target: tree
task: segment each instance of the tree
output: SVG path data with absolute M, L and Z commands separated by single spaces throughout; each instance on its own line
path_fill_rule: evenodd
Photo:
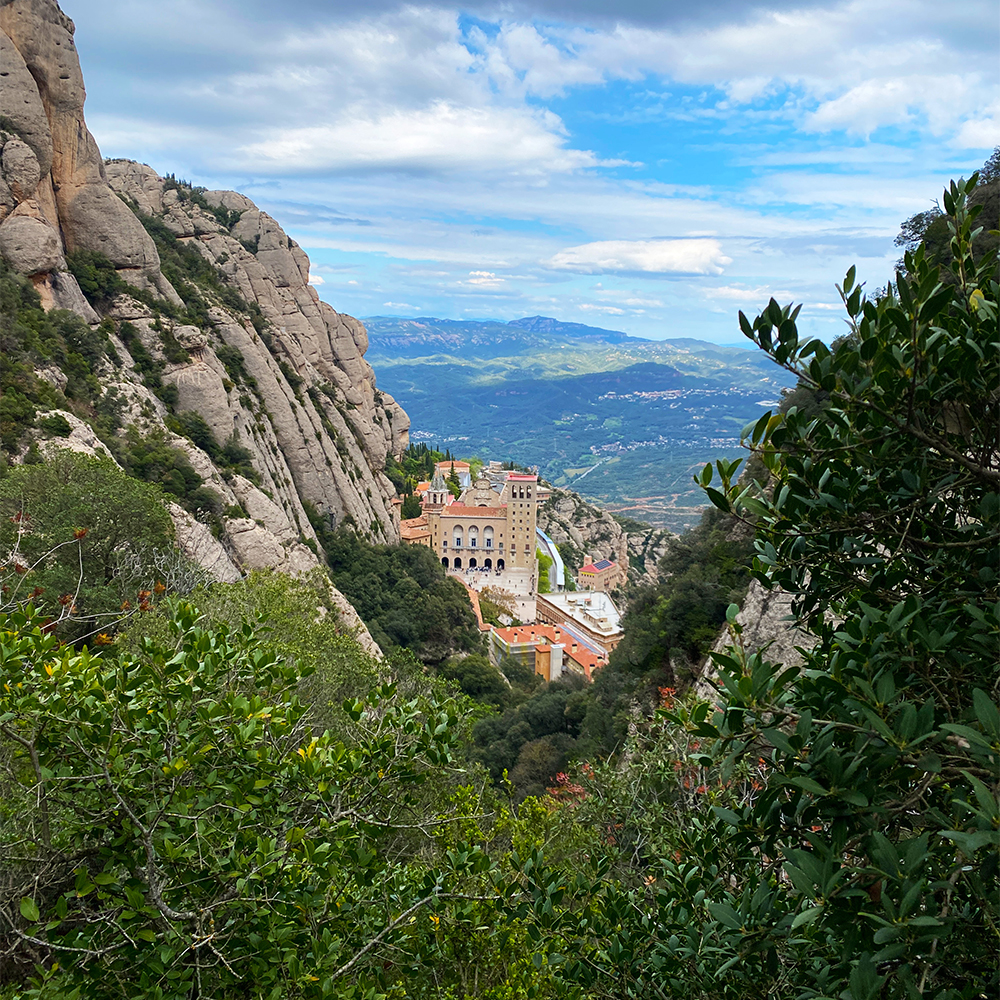
M 401 515 L 402 519 L 418 518 L 422 515 L 423 509 L 419 497 L 411 493 L 404 496 L 401 511 Z
M 462 489 L 458 475 L 453 462 L 452 462 L 449 475 L 446 481 L 449 490 L 456 499 L 461 495 Z
M 508 623 L 518 621 L 517 616 L 518 609 L 516 595 L 500 587 L 486 586 L 480 592 L 480 598 L 481 612 L 484 620 L 498 627 L 503 625 L 500 616 L 504 616 Z
M 13 467 L 0 482 L 0 544 L 5 554 L 2 576 L 5 589 L 4 605 L 31 596 L 37 607 L 58 616 L 62 608 L 75 605 L 76 636 L 111 627 L 122 612 L 122 603 L 140 604 L 139 591 L 151 592 L 160 578 L 155 574 L 160 555 L 173 549 L 173 525 L 158 488 L 131 478 L 110 460 L 60 450 L 44 463 Z
M 816 639 L 801 668 L 768 661 L 766 651 L 745 650 L 733 624 L 734 647 L 715 657 L 719 678 L 719 706 L 692 703 L 666 707 L 656 723 L 666 735 L 640 752 L 641 728 L 625 751 L 647 774 L 628 794 L 597 784 L 602 800 L 615 806 L 595 815 L 595 870 L 616 876 L 589 883 L 559 927 L 580 959 L 565 966 L 564 977 L 614 997 L 932 997 L 949 1000 L 995 995 L 1000 985 L 995 953 L 1000 915 L 1000 710 L 997 706 L 1000 605 L 996 555 L 1000 532 L 1000 355 L 996 266 L 992 253 L 973 254 L 978 208 L 969 204 L 976 176 L 951 185 L 942 198 L 950 235 L 947 276 L 922 246 L 907 252 L 902 271 L 883 297 L 866 301 L 852 267 L 841 288 L 851 331 L 834 349 L 799 337 L 795 309 L 772 302 L 752 323 L 741 314 L 740 327 L 766 354 L 830 399 L 818 417 L 796 410 L 766 415 L 745 432 L 747 444 L 773 476 L 769 488 L 734 481 L 738 463 L 720 462 L 699 477 L 713 503 L 756 524 L 754 577 L 766 587 L 780 586 L 792 594 L 797 623 Z M 678 795 L 676 775 L 695 768 L 700 794 L 683 814 L 667 824 L 647 821 Z
M 553 559 L 540 549 L 536 549 L 537 575 L 538 582 L 537 593 L 549 593 L 551 589 L 551 582 L 549 576 L 549 571 L 553 564 Z
M 981 213 L 979 232 L 970 238 L 970 245 L 976 261 L 986 254 L 995 253 L 1000 243 L 1000 147 L 997 147 L 977 175 L 977 184 L 966 193 L 969 207 L 978 207 Z M 895 245 L 912 253 L 922 246 L 926 256 L 945 267 L 945 280 L 950 280 L 949 267 L 951 260 L 950 234 L 947 215 L 937 203 L 930 209 L 916 214 L 903 222 L 900 232 L 895 240 Z M 905 256 L 897 263 L 898 268 L 905 268 Z

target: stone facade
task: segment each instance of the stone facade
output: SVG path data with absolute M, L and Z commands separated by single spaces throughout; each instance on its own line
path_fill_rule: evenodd
M 424 502 L 424 513 L 431 536 L 431 546 L 447 569 L 483 568 L 501 570 L 521 569 L 533 572 L 536 567 L 535 548 L 538 496 L 537 476 L 510 472 L 498 492 L 483 476 L 452 504 L 439 474 L 435 476 Z

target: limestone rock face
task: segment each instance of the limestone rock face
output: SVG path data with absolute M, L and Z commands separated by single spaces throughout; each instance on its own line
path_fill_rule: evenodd
M 41 176 L 47 175 L 51 168 L 53 155 L 52 140 L 48 119 L 36 84 L 21 54 L 5 31 L 0 30 L 0 114 L 12 124 L 18 134 L 32 149 L 38 161 Z
M 191 514 L 175 503 L 170 503 L 167 508 L 174 523 L 176 544 L 186 556 L 205 570 L 214 581 L 228 583 L 236 582 L 242 578 L 242 574 L 220 541 L 215 538 L 208 526 L 196 520 Z
M 660 578 L 659 563 L 667 551 L 671 540 L 677 536 L 664 529 L 652 527 L 627 532 L 630 561 L 630 572 L 637 573 L 637 578 L 643 581 L 654 582 Z
M 0 213 L 5 214 L 7 196 L 19 207 L 33 200 L 33 216 L 50 227 L 51 233 L 21 224 L 0 243 L 0 251 L 10 266 L 24 274 L 52 273 L 66 269 L 63 252 L 84 249 L 102 253 L 112 261 L 124 279 L 142 288 L 154 290 L 180 306 L 180 299 L 161 273 L 157 247 L 133 213 L 117 198 L 107 185 L 101 153 L 82 116 L 86 90 L 73 39 L 74 25 L 54 0 L 8 0 L 0 5 L 0 111 L 10 124 L 0 135 L 3 146 L 0 164 L 4 189 L 0 191 Z M 33 250 L 24 242 L 29 236 L 40 244 Z M 70 294 L 64 301 L 72 308 L 78 297 Z
M 375 641 L 365 625 L 345 596 L 331 584 L 329 588 L 330 603 L 338 613 L 342 622 L 353 634 L 356 641 L 371 655 L 379 659 L 384 659 L 384 654 L 381 648 Z
M 20 273 L 31 276 L 45 272 L 52 272 L 65 265 L 58 232 L 45 222 L 26 214 L 13 214 L 0 225 L 0 253 L 9 266 Z
M 309 258 L 269 215 L 235 192 L 202 192 L 207 205 L 229 213 L 231 230 L 192 199 L 166 183 L 151 167 L 117 159 L 106 164 L 110 187 L 140 207 L 146 206 L 161 218 L 182 243 L 195 248 L 215 269 L 224 283 L 257 308 L 267 327 L 258 332 L 245 316 L 219 306 L 209 310 L 212 328 L 208 335 L 192 327 L 176 327 L 171 334 L 191 354 L 191 362 L 170 367 L 163 380 L 178 390 L 177 410 L 197 412 L 220 443 L 234 437 L 252 452 L 267 489 L 297 517 L 301 531 L 309 524 L 301 502 L 308 501 L 335 524 L 347 521 L 380 542 L 399 540 L 392 502 L 395 490 L 382 472 L 387 454 L 398 455 L 408 444 L 409 419 L 392 397 L 377 390 L 374 372 L 364 359 L 368 338 L 362 324 L 322 303 L 308 282 Z M 154 354 L 163 348 L 150 326 L 151 314 L 136 299 L 118 299 L 111 314 L 138 324 Z M 232 357 L 238 357 L 243 379 L 232 378 Z
M 62 410 L 51 410 L 38 415 L 42 417 L 51 416 L 62 416 L 70 426 L 70 432 L 67 437 L 39 441 L 40 450 L 45 454 L 61 448 L 85 455 L 114 459 L 107 447 L 97 436 L 91 427 L 71 412 Z
M 200 479 L 200 511 L 211 507 L 216 531 L 178 507 L 172 511 L 180 546 L 220 581 L 264 566 L 299 574 L 319 566 L 307 503 L 332 525 L 347 524 L 375 542 L 398 541 L 393 486 L 383 473 L 387 454 L 399 455 L 408 443 L 409 419 L 395 401 L 377 389 L 374 373 L 364 358 L 368 337 L 361 323 L 321 302 L 309 282 L 309 258 L 272 217 L 237 192 L 195 190 L 165 179 L 149 166 L 121 159 L 105 163 L 83 117 L 85 89 L 73 38 L 74 25 L 54 0 L 0 0 L 0 253 L 11 268 L 30 277 L 46 309 L 69 308 L 95 326 L 104 318 L 114 321 L 110 350 L 96 372 L 105 400 L 117 413 L 125 433 L 152 438 L 181 452 Z M 122 294 L 96 312 L 67 268 L 65 256 L 79 250 L 103 253 L 126 281 L 145 294 Z M 139 217 L 154 217 L 173 234 L 189 263 L 193 250 L 210 268 L 194 267 L 184 280 L 197 289 L 197 308 L 189 308 L 161 273 L 158 249 Z M 69 415 L 72 435 L 41 444 L 100 452 L 103 447 L 86 424 Z M 340 594 L 341 615 L 357 617 Z M 186 313 L 200 324 L 169 319 Z M 58 373 L 38 373 L 58 385 Z
M 577 494 L 570 491 L 554 489 L 551 496 L 539 509 L 537 523 L 556 543 L 565 563 L 575 571 L 591 562 L 609 559 L 621 565 L 628 566 L 628 544 L 624 530 L 609 514 L 594 507 Z
M 41 178 L 40 163 L 35 153 L 27 143 L 17 139 L 11 139 L 4 144 L 2 152 L 2 168 L 3 176 L 16 201 L 25 201 L 33 196 Z

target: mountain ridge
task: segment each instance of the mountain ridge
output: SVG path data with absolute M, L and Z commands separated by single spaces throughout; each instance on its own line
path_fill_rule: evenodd
M 383 472 L 387 454 L 399 455 L 407 445 L 409 420 L 393 397 L 379 389 L 365 354 L 369 340 L 362 324 L 321 301 L 309 283 L 309 258 L 276 221 L 238 192 L 198 189 L 129 159 L 104 159 L 84 120 L 85 87 L 73 36 L 76 27 L 54 0 L 8 0 L 0 5 L 0 55 L 5 73 L 0 101 L 0 278 L 11 287 L 4 318 L 4 365 L 0 367 L 4 450 L 13 462 L 33 461 L 52 446 L 110 455 L 132 474 L 160 484 L 170 496 L 178 545 L 222 580 L 264 566 L 302 573 L 320 565 L 312 517 L 349 524 L 374 541 L 399 541 L 394 488 Z M 26 310 L 54 311 L 86 353 L 54 357 L 15 315 L 22 304 Z M 153 469 L 148 459 L 165 454 L 173 469 Z

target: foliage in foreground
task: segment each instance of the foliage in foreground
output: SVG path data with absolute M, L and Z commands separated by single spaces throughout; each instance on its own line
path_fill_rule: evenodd
M 302 728 L 305 710 L 296 693 L 299 671 L 266 648 L 249 625 L 237 630 L 203 630 L 192 607 L 180 605 L 171 618 L 172 642 L 145 641 L 138 656 L 102 656 L 61 647 L 28 612 L 3 618 L 0 713 L 4 793 L 0 827 L 0 936 L 13 966 L 39 963 L 46 972 L 26 996 L 71 996 L 78 986 L 89 997 L 182 997 L 218 995 L 241 983 L 254 996 L 321 996 L 357 968 L 376 938 L 383 950 L 410 933 L 409 917 L 446 893 L 447 872 L 432 865 L 387 865 L 378 850 L 392 843 L 391 831 L 411 824 L 415 791 L 432 772 L 448 768 L 455 739 L 455 719 L 446 709 L 393 699 L 393 688 L 380 688 L 368 704 L 349 705 L 357 725 L 351 747 Z M 450 868 L 478 864 L 467 857 Z
M 710 467 L 701 478 L 715 504 L 757 522 L 755 578 L 792 592 L 797 619 L 817 640 L 801 667 L 787 667 L 739 645 L 715 659 L 721 688 L 717 712 L 704 703 L 666 709 L 658 726 L 631 739 L 621 768 L 580 782 L 574 821 L 606 832 L 595 866 L 615 873 L 563 923 L 579 958 L 564 974 L 600 996 L 615 997 L 934 998 L 954 1000 L 997 995 L 1000 983 L 996 959 L 1000 936 L 1000 710 L 997 706 L 1000 605 L 996 552 L 1000 536 L 1000 346 L 995 259 L 971 254 L 976 214 L 966 200 L 975 179 L 951 186 L 943 198 L 951 229 L 948 281 L 921 250 L 906 255 L 905 271 L 883 297 L 867 302 L 850 271 L 842 289 L 852 331 L 832 352 L 818 341 L 800 342 L 793 310 L 773 303 L 753 323 L 740 316 L 745 334 L 808 384 L 829 394 L 829 407 L 817 418 L 795 410 L 765 417 L 746 431 L 747 443 L 774 476 L 773 493 L 733 483 L 733 464 L 718 463 L 723 487 L 714 489 Z M 676 806 L 693 782 L 695 808 Z

